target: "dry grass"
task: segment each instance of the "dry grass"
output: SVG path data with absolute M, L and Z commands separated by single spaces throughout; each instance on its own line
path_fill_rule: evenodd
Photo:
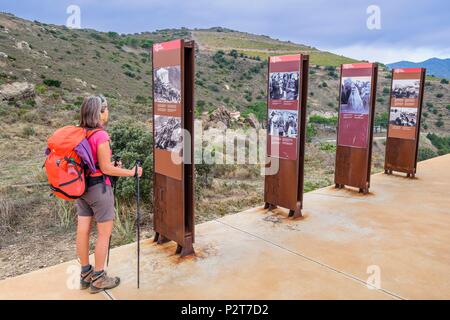
M 64 229 L 73 228 L 75 224 L 76 213 L 76 209 L 74 205 L 74 202 L 70 202 L 62 199 L 56 198 L 55 201 L 55 212 L 58 223 L 59 226 Z
M 13 227 L 16 221 L 16 214 L 15 212 L 13 203 L 8 199 L 1 197 L 0 200 L 0 233 L 2 234 L 13 230 Z

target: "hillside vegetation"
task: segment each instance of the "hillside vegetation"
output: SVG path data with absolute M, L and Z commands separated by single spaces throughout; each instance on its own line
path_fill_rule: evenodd
M 355 60 L 307 46 L 217 27 L 209 29 L 170 29 L 134 34 L 121 34 L 84 29 L 72 30 L 65 27 L 24 20 L 8 14 L 0 14 L 0 181 L 0 279 L 74 258 L 74 211 L 72 205 L 50 198 L 42 165 L 47 137 L 58 127 L 78 123 L 80 106 L 85 96 L 93 94 L 104 94 L 109 100 L 111 121 L 109 129 L 128 166 L 139 156 L 146 156 L 146 168 L 151 168 L 151 117 L 152 111 L 151 48 L 154 43 L 180 38 L 196 41 L 196 118 L 204 121 L 204 126 L 217 129 L 219 120 L 224 120 L 230 128 L 245 128 L 265 121 L 267 61 L 269 55 L 304 53 L 310 55 L 308 110 L 309 120 L 305 164 L 305 192 L 333 183 L 335 131 L 338 104 L 339 76 L 338 65 Z M 197 223 L 263 203 L 263 180 L 255 166 L 224 165 L 220 166 L 197 165 L 196 206 Z M 448 143 L 450 104 L 450 88 L 448 82 L 435 78 L 429 78 L 426 83 L 421 144 L 421 159 L 448 152 Z M 114 245 L 133 241 L 133 185 L 131 180 L 120 183 L 121 200 L 115 232 Z M 381 128 L 386 125 L 390 83 L 390 72 L 380 65 L 376 123 Z M 384 147 L 382 139 L 374 141 L 373 172 L 381 171 L 384 161 Z M 151 235 L 151 195 L 146 194 L 148 200 L 143 209 L 145 237 Z M 151 193 L 150 178 L 146 176 L 148 183 L 146 192 Z M 130 146 L 126 143 L 126 139 L 139 140 Z M 240 112 L 240 117 L 232 118 L 230 112 Z

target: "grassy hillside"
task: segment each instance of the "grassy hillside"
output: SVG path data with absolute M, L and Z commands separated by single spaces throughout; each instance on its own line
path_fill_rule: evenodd
M 315 48 L 309 46 L 296 44 L 289 42 L 276 40 L 266 36 L 260 36 L 219 28 L 205 30 L 196 30 L 192 32 L 193 38 L 197 40 L 203 50 L 215 52 L 215 51 L 222 50 L 227 52 L 234 49 L 241 53 L 250 57 L 258 57 L 262 60 L 266 59 L 271 55 L 280 55 L 298 53 L 310 54 L 310 63 L 314 64 L 323 65 L 338 66 L 343 63 L 350 63 L 355 62 L 355 60 L 327 52 L 320 51 Z
M 208 121 L 210 113 L 221 107 L 233 111 L 240 111 L 244 118 L 252 111 L 261 119 L 265 115 L 267 55 L 301 52 L 308 53 L 311 57 L 309 81 L 308 113 L 316 115 L 315 131 L 318 137 L 335 135 L 333 120 L 328 126 L 321 124 L 320 117 L 335 117 L 337 113 L 339 83 L 338 64 L 353 60 L 307 46 L 217 27 L 205 30 L 169 29 L 125 35 L 120 35 L 114 32 L 99 32 L 87 29 L 72 30 L 65 27 L 24 20 L 7 14 L 0 15 L 0 92 L 7 85 L 22 83 L 32 86 L 32 95 L 0 100 L 0 137 L 5 141 L 0 148 L 3 161 L 4 185 L 24 180 L 19 165 L 38 167 L 38 160 L 42 159 L 40 152 L 45 144 L 45 138 L 56 128 L 68 123 L 76 123 L 78 119 L 78 110 L 84 95 L 101 93 L 109 98 L 112 111 L 112 122 L 130 120 L 150 125 L 151 111 L 151 47 L 153 43 L 179 38 L 192 39 L 197 42 L 196 59 L 196 115 Z M 431 132 L 446 136 L 449 130 L 450 98 L 450 85 L 438 78 L 428 78 L 426 83 L 422 132 Z M 385 123 L 389 98 L 390 74 L 384 66 L 380 66 L 377 102 L 377 118 L 381 124 Z M 16 146 L 15 154 L 7 151 Z M 13 167 L 19 173 L 11 172 Z
M 302 52 L 310 55 L 308 113 L 311 117 L 308 133 L 311 143 L 307 144 L 305 160 L 305 191 L 331 184 L 333 180 L 335 124 L 338 105 L 339 78 L 337 66 L 354 60 L 307 46 L 221 28 L 203 30 L 170 29 L 124 35 L 85 29 L 71 30 L 64 27 L 29 21 L 6 14 L 0 14 L 0 173 L 0 249 L 0 279 L 62 261 L 74 258 L 73 239 L 74 235 L 73 208 L 48 197 L 49 191 L 45 184 L 46 178 L 41 168 L 46 138 L 57 128 L 70 123 L 76 124 L 79 117 L 79 108 L 84 96 L 103 93 L 109 100 L 112 125 L 126 121 L 149 131 L 151 127 L 151 45 L 155 43 L 180 38 L 196 41 L 196 116 L 213 124 L 216 110 L 241 111 L 242 118 L 229 124 L 233 127 L 245 127 L 245 118 L 254 113 L 262 122 L 265 114 L 267 61 L 269 55 L 288 54 Z M 262 203 L 263 180 L 254 167 L 232 165 L 201 169 L 215 179 L 207 186 L 198 190 L 201 195 L 196 203 L 197 223 Z M 448 141 L 430 135 L 434 145 L 426 138 L 425 133 L 448 135 L 450 128 L 450 86 L 439 78 L 427 78 L 421 145 L 429 150 L 423 156 L 435 156 L 439 150 L 449 150 Z M 381 65 L 377 99 L 377 119 L 380 124 L 386 124 L 390 82 L 389 72 Z M 114 237 L 119 245 L 125 237 L 128 242 L 133 240 L 133 209 L 124 205 L 125 219 L 132 220 L 119 222 L 117 231 L 121 237 Z M 384 147 L 381 140 L 374 143 L 373 171 L 381 171 L 384 159 Z M 151 208 L 143 208 L 144 223 L 150 223 Z M 24 89 L 18 94 L 13 94 L 18 87 Z

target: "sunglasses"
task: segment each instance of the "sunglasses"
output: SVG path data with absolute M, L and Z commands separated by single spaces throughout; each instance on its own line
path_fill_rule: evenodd
M 99 95 L 96 97 L 100 98 L 102 104 L 106 102 L 106 98 L 104 96 L 100 95 Z

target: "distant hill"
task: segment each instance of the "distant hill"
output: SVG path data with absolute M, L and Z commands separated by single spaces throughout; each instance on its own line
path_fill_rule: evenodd
M 427 75 L 432 75 L 436 77 L 446 78 L 450 78 L 450 58 L 446 59 L 432 58 L 421 62 L 416 63 L 408 61 L 403 61 L 387 64 L 389 68 L 427 68 Z

